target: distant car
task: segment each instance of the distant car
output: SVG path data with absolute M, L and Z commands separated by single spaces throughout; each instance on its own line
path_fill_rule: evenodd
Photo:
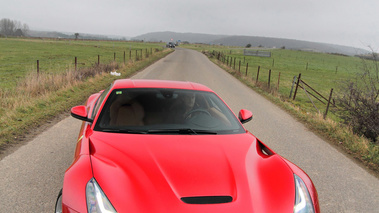
M 168 42 L 166 46 L 166 47 L 171 48 L 175 48 L 175 46 L 176 46 L 174 42 Z
M 234 212 L 243 213 L 260 212 L 320 212 L 317 192 L 310 178 L 299 168 L 273 151 L 244 128 L 242 124 L 252 119 L 252 114 L 249 110 L 241 109 L 237 118 L 223 100 L 206 86 L 190 82 L 124 79 L 115 81 L 110 87 L 105 90 L 90 96 L 84 106 L 76 106 L 71 109 L 72 116 L 83 121 L 80 131 L 72 164 L 65 173 L 63 188 L 58 195 L 55 212 L 101 212 L 150 213 L 154 212 L 177 213 L 215 212 L 219 213 Z

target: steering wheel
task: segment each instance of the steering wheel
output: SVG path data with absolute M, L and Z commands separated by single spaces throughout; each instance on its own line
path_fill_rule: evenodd
M 197 113 L 202 113 L 208 115 L 206 116 L 211 116 L 211 115 L 207 110 L 199 108 L 195 109 L 194 109 L 190 111 L 187 113 L 186 114 L 184 117 L 186 118 L 184 119 L 188 119 L 190 118 L 192 114 Z

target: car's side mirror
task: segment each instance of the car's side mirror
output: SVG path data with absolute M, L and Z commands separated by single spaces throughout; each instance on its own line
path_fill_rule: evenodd
M 243 124 L 248 122 L 252 120 L 253 115 L 251 111 L 245 109 L 241 109 L 239 112 L 239 113 L 238 117 L 241 123 Z
M 71 116 L 80 120 L 88 122 L 93 122 L 93 120 L 89 118 L 88 119 L 88 115 L 87 110 L 85 106 L 76 106 L 72 108 L 71 109 Z

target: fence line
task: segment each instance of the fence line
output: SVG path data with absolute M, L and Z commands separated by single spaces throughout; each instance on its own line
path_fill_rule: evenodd
M 309 96 L 310 95 L 317 99 L 317 100 L 325 105 L 327 105 L 324 115 L 324 119 L 325 119 L 329 110 L 330 104 L 332 104 L 335 108 L 336 106 L 333 100 L 333 103 L 331 102 L 332 98 L 333 88 L 331 88 L 331 93 L 330 91 L 329 99 L 326 98 L 318 92 L 313 88 L 306 83 L 301 79 L 301 73 L 300 73 L 297 80 L 297 83 L 294 95 L 293 100 L 295 100 L 297 92 L 298 87 L 302 88 L 305 92 L 311 102 L 318 112 L 320 113 L 320 112 L 317 108 L 312 100 Z M 320 99 L 323 99 L 327 101 L 327 103 L 324 102 Z M 310 92 L 311 90 L 312 91 L 316 93 L 316 95 Z M 306 87 L 310 89 L 310 91 L 306 89 Z M 318 96 L 318 97 L 316 96 L 317 94 Z
M 333 88 L 332 88 L 328 99 L 322 95 L 308 84 L 301 79 L 301 75 L 300 73 L 297 79 L 293 100 L 295 100 L 297 93 L 299 87 L 303 89 L 306 95 L 311 102 L 315 109 L 320 113 L 320 110 L 316 106 L 310 96 L 314 97 L 316 100 L 325 105 L 327 105 L 324 115 L 324 120 L 326 117 L 328 112 L 331 105 L 335 107 L 336 106 L 332 98 Z M 234 67 L 231 62 L 233 59 L 228 60 L 230 56 L 225 56 L 223 52 L 218 52 L 213 51 L 212 55 L 216 57 L 220 61 L 236 71 L 241 75 L 241 60 L 239 60 L 239 66 L 236 70 L 235 66 L 236 57 L 234 57 Z M 269 92 L 273 92 L 271 86 L 271 82 L 272 70 L 269 68 L 268 73 L 267 88 Z M 261 66 L 258 66 L 257 71 L 255 82 L 256 85 L 259 85 L 259 77 L 261 69 Z M 279 71 L 278 75 L 278 79 L 277 84 L 276 91 L 279 91 L 280 78 L 281 74 Z M 245 77 L 247 77 L 249 67 L 249 63 L 246 63 Z M 296 76 L 294 77 L 294 83 L 290 92 L 290 97 L 291 99 L 293 88 L 295 82 Z M 247 59 L 243 58 L 244 62 Z M 273 66 L 274 64 L 274 58 L 273 60 Z M 251 79 L 253 80 L 254 75 Z M 308 62 L 307 67 L 308 69 Z
M 109 56 L 103 55 L 97 55 L 97 61 L 91 59 L 91 56 L 84 58 L 80 58 L 76 56 L 72 58 L 45 59 L 38 59 L 33 62 L 14 63 L 10 64 L 1 64 L 0 67 L 3 70 L 7 70 L 7 67 L 13 67 L 19 65 L 31 65 L 37 69 L 38 74 L 43 70 L 49 69 L 47 68 L 44 69 L 44 64 L 49 64 L 44 62 L 51 62 L 49 66 L 51 70 L 52 69 L 57 66 L 64 64 L 59 62 L 66 62 L 65 65 L 70 65 L 70 64 L 74 65 L 74 69 L 76 70 L 79 68 L 79 64 L 83 66 L 92 61 L 97 65 L 99 65 L 102 57 L 107 59 L 102 63 L 109 63 L 113 61 L 116 61 L 121 57 L 117 58 L 118 55 L 114 51 L 113 56 L 113 60 Z M 130 62 L 134 61 L 132 60 L 138 61 L 153 55 L 153 48 L 147 49 L 136 49 L 136 54 L 133 54 L 132 50 L 128 50 L 129 55 L 128 57 Z M 122 60 L 125 65 L 127 62 L 126 51 L 124 51 Z M 70 62 L 73 58 L 73 62 Z

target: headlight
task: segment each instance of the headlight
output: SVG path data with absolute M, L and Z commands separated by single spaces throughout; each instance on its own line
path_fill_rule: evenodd
M 94 178 L 93 178 L 87 183 L 86 188 L 86 197 L 87 207 L 88 213 L 116 213 L 116 211 L 102 190 Z
M 314 209 L 312 201 L 307 188 L 305 184 L 301 178 L 296 175 L 294 175 L 295 183 L 296 186 L 295 187 L 296 193 L 295 198 L 294 213 L 314 213 Z

